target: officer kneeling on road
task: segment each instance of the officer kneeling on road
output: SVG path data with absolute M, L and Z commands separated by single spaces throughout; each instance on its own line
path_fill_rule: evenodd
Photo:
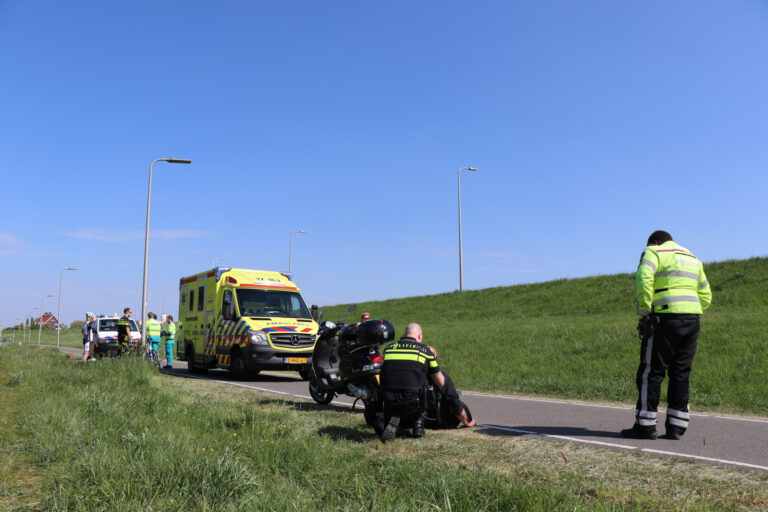
M 384 427 L 380 434 L 381 438 L 385 443 L 394 440 L 398 433 L 410 427 L 413 427 L 413 437 L 419 438 L 424 436 L 424 428 L 426 401 L 427 375 L 437 387 L 443 389 L 446 384 L 446 378 L 439 368 L 435 354 L 426 345 L 422 344 L 423 334 L 420 324 L 410 323 L 406 328 L 404 335 L 401 339 L 384 349 L 380 391 L 382 396 L 384 412 Z M 460 421 L 468 426 L 474 426 L 474 422 L 469 418 L 462 408 Z

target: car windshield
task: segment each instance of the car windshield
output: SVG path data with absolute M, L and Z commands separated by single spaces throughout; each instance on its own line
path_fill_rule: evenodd
M 309 312 L 300 294 L 296 292 L 270 290 L 252 289 L 238 289 L 236 292 L 238 305 L 241 316 L 258 317 L 306 318 L 310 318 Z
M 98 329 L 100 331 L 117 331 L 117 325 L 118 319 L 100 319 Z M 131 331 L 138 331 L 137 325 L 132 319 L 130 320 L 131 326 Z

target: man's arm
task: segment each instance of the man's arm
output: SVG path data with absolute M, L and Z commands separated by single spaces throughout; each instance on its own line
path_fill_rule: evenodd
M 710 306 L 712 298 L 711 288 L 704 272 L 703 265 L 699 261 L 699 269 L 698 286 L 697 290 L 702 310 L 706 309 Z
M 445 384 L 445 378 L 442 372 L 439 372 L 435 374 L 431 374 L 430 376 L 434 384 L 440 388 L 443 388 Z
M 635 275 L 636 289 L 636 313 L 642 317 L 649 315 L 652 310 L 652 305 L 654 290 L 654 285 L 655 275 L 658 269 L 658 255 L 653 251 L 646 248 L 643 253 Z

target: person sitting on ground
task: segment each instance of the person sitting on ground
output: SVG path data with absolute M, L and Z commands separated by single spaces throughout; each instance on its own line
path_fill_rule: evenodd
M 465 427 L 470 428 L 475 426 L 476 422 L 471 416 L 467 407 L 460 399 L 460 395 L 449 375 L 445 371 L 441 371 L 445 380 L 445 385 L 439 389 L 439 393 L 442 399 L 448 407 L 448 413 L 456 417 Z M 438 358 L 437 350 L 431 346 L 427 346 L 434 355 L 436 361 Z

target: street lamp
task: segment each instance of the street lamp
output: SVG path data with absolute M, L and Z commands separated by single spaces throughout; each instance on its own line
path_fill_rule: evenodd
M 45 298 L 49 298 L 54 296 L 52 295 L 48 294 L 44 296 L 43 297 L 41 301 L 41 322 L 39 322 L 38 344 L 39 345 L 40 345 L 41 337 L 42 323 L 44 307 L 43 309 Z
M 36 307 L 36 306 L 31 308 L 29 322 L 29 339 L 27 343 L 31 344 L 31 333 L 32 323 L 34 319 L 33 311 L 40 308 Z M 41 312 L 41 317 L 42 315 L 42 310 Z
M 173 158 L 158 158 L 151 163 L 149 171 L 148 190 L 146 218 L 145 237 L 144 263 L 143 268 L 143 280 L 141 304 L 141 326 L 142 324 L 141 340 L 142 346 L 146 339 L 146 291 L 147 283 L 148 261 L 149 232 L 150 218 L 151 186 L 152 188 L 152 173 L 154 164 L 159 161 L 164 161 L 170 163 L 190 164 L 192 160 Z
M 461 190 L 460 181 L 461 171 L 477 171 L 477 168 L 469 167 L 463 167 L 458 170 L 457 174 L 458 178 L 458 208 L 459 230 L 459 256 L 460 278 L 460 291 L 463 291 L 463 281 L 462 238 L 462 228 L 461 205 Z
M 60 313 L 61 309 L 61 301 L 62 287 L 63 271 L 75 271 L 79 269 L 68 267 L 60 270 L 60 284 L 59 289 L 58 300 L 57 315 L 56 320 L 58 324 L 57 327 L 57 349 L 60 343 L 61 319 Z
M 289 239 L 289 261 L 288 274 L 292 275 L 291 270 L 292 246 L 292 241 L 293 235 L 297 233 L 301 234 L 305 234 L 307 232 L 303 230 L 298 230 L 296 231 L 291 232 Z
M 225 258 L 219 257 L 212 259 L 212 268 L 216 268 L 216 264 L 215 263 L 216 261 L 220 261 L 224 259 Z

